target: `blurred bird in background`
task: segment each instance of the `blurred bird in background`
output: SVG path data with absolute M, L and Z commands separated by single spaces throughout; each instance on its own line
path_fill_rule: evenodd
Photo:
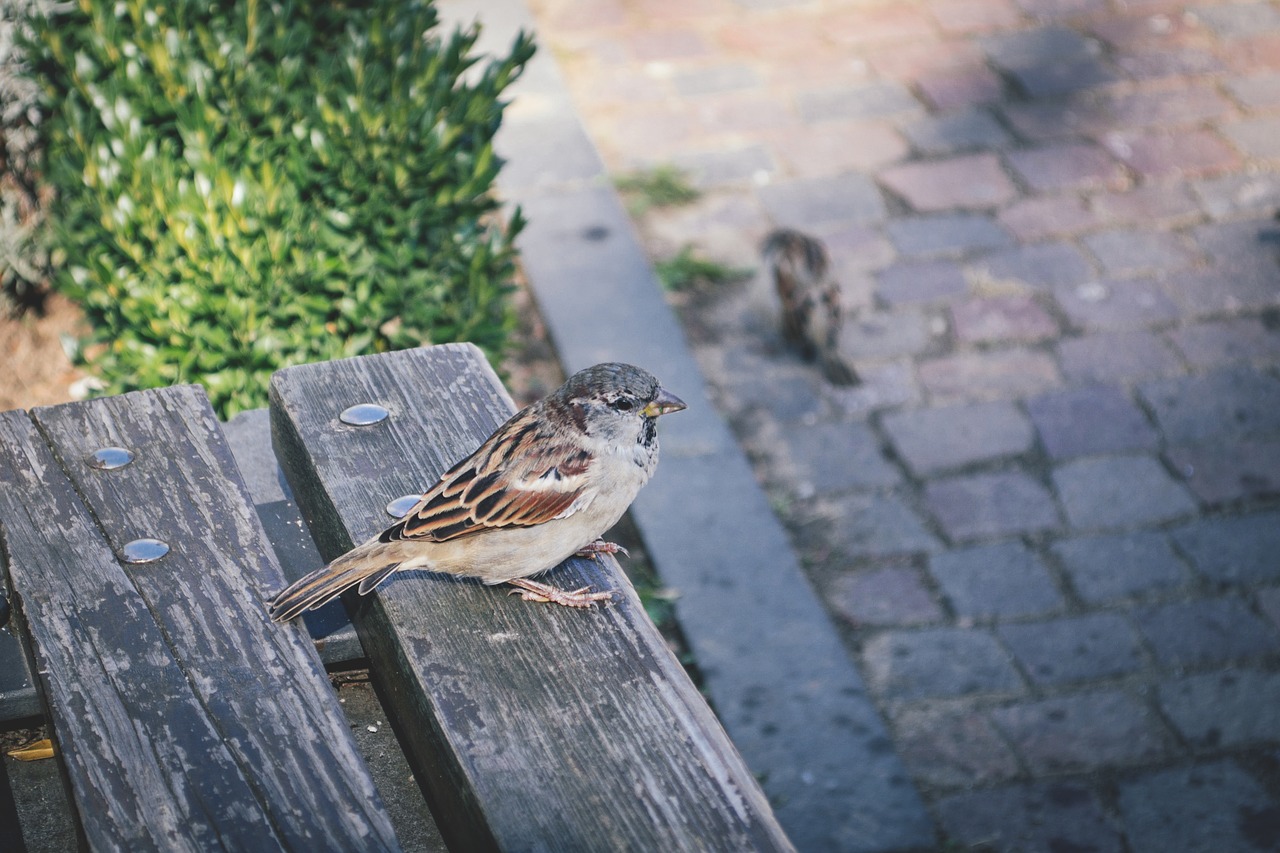
M 774 282 L 781 305 L 782 334 L 807 360 L 817 359 L 827 379 L 834 384 L 845 386 L 858 384 L 860 380 L 853 368 L 844 361 L 838 350 L 843 314 L 839 284 L 830 276 L 829 257 L 823 244 L 814 238 L 795 230 L 782 228 L 772 231 L 762 243 L 763 264 Z

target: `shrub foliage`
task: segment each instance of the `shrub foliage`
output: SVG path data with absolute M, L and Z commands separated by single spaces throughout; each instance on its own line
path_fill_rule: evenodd
M 472 52 L 477 31 L 436 35 L 437 15 L 429 3 L 406 0 L 355 2 L 157 0 L 79 1 L 71 11 L 39 22 L 30 55 L 50 111 L 44 126 L 47 177 L 56 187 L 53 242 L 65 258 L 55 283 L 83 305 L 95 329 L 81 352 L 105 381 L 105 393 L 191 381 L 202 382 L 221 415 L 263 404 L 268 375 L 280 366 L 449 340 L 473 340 L 494 358 L 504 345 L 512 319 L 507 295 L 514 272 L 513 239 L 521 224 L 519 211 L 503 222 L 491 187 L 500 165 L 491 145 L 502 115 L 501 93 L 532 55 L 534 45 L 522 34 L 507 55 L 481 66 Z

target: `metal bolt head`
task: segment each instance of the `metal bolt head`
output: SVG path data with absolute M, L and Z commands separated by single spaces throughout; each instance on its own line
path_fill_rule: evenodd
M 386 407 L 370 403 L 364 403 L 351 406 L 340 413 L 339 418 L 342 423 L 355 426 L 366 426 L 378 423 L 390 416 Z
M 388 515 L 398 519 L 404 517 L 418 502 L 422 496 L 418 494 L 409 494 L 397 498 L 388 503 L 385 508 Z
M 160 540 L 152 538 L 139 538 L 126 543 L 121 550 L 121 557 L 124 562 L 132 564 L 141 564 L 153 562 L 165 556 L 170 550 L 168 544 Z
M 113 470 L 127 466 L 135 459 L 134 454 L 129 450 L 124 448 L 111 446 L 102 448 L 94 452 L 87 460 L 89 467 L 101 470 Z

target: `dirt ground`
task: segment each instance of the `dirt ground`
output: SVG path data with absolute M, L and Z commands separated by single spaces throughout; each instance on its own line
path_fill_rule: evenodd
M 60 295 L 52 294 L 46 301 L 43 311 L 29 311 L 19 318 L 0 311 L 0 411 L 61 403 L 75 399 L 73 386 L 87 375 L 73 365 L 62 340 L 76 337 L 83 324 L 83 316 L 76 305 Z

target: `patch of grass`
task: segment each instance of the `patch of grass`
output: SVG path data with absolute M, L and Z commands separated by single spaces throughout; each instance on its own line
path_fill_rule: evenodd
M 670 165 L 662 165 L 648 171 L 639 171 L 618 177 L 614 181 L 616 188 L 625 195 L 631 214 L 638 217 L 654 207 L 667 207 L 691 203 L 700 197 L 700 192 L 690 184 L 687 176 L 682 170 Z
M 753 269 L 732 267 L 698 256 L 692 245 L 686 244 L 673 257 L 655 262 L 655 271 L 664 289 L 677 292 L 689 290 L 701 284 L 721 284 L 741 280 L 753 274 Z

